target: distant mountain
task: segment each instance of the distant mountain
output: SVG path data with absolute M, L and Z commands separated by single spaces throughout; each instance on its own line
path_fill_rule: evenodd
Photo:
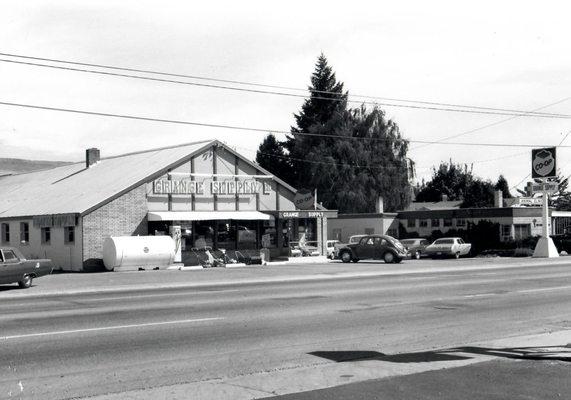
M 71 164 L 71 162 L 55 161 L 33 160 L 20 159 L 10 158 L 0 158 L 0 175 L 19 173 L 28 172 L 46 169 L 49 169 L 65 165 Z

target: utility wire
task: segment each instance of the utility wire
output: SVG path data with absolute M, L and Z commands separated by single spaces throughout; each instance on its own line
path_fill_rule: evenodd
M 392 107 L 451 112 L 491 115 L 499 115 L 519 117 L 553 118 L 562 119 L 571 119 L 571 115 L 565 114 L 538 113 L 514 110 L 501 109 L 497 109 L 486 107 L 474 107 L 459 105 L 444 105 L 447 103 L 415 102 L 422 104 L 442 104 L 431 106 L 425 105 L 421 106 L 417 105 L 405 104 L 386 103 L 375 101 L 352 100 L 347 99 L 345 95 L 333 92 L 314 91 L 316 92 L 335 95 L 335 97 L 312 96 L 312 98 L 318 100 L 335 101 L 339 102 L 344 101 L 354 103 Z M 251 89 L 228 86 L 182 81 L 170 79 L 156 78 L 130 74 L 126 74 L 68 67 L 36 63 L 4 59 L 0 59 L 0 62 L 12 63 L 45 68 L 49 68 L 62 70 L 136 79 L 194 86 L 229 90 L 262 94 L 267 94 L 299 98 L 306 98 L 306 95 L 255 89 Z M 102 68 L 109 68 L 109 67 L 93 65 Z M 154 73 L 140 70 L 137 72 Z M 393 101 L 405 101 L 403 100 L 393 99 Z M 115 66 L 114 69 L 120 69 Z
M 339 95 L 337 92 L 316 90 L 309 88 L 300 88 L 272 85 L 233 80 L 221 79 L 192 75 L 181 74 L 150 70 L 122 67 L 108 65 L 80 62 L 57 59 L 49 58 L 45 58 L 7 53 L 0 53 L 0 56 L 5 56 L 32 60 L 45 61 L 75 65 L 94 67 L 124 71 L 135 72 L 175 77 L 235 84 L 286 90 L 306 92 L 308 90 L 313 93 Z M 477 106 L 463 105 L 447 103 L 425 101 L 374 96 L 360 95 L 352 94 L 351 97 L 367 98 L 373 100 L 393 101 L 452 107 L 476 109 L 495 111 L 522 112 L 517 110 Z M 556 115 L 558 114 L 540 113 L 547 115 Z
M 269 133 L 268 132 L 291 134 L 289 131 L 284 131 L 260 128 L 256 128 L 219 124 L 203 123 L 190 121 L 155 118 L 122 114 L 107 113 L 83 110 L 72 109 L 17 103 L 0 101 L 0 105 L 25 108 L 45 110 L 97 116 L 119 118 L 135 120 L 156 122 L 196 126 L 228 129 L 246 131 Z M 454 142 L 445 142 L 441 143 L 430 141 L 412 140 L 401 138 L 412 143 L 425 143 L 445 145 L 477 146 L 500 147 L 519 147 L 523 148 L 544 147 L 547 145 L 527 144 L 495 143 L 476 143 Z M 389 138 L 358 137 L 338 135 L 310 133 L 302 132 L 304 133 L 295 133 L 296 135 L 328 138 L 336 138 L 350 140 L 362 140 L 381 141 L 394 140 Z M 571 147 L 571 146 L 558 146 L 561 147 Z
M 520 116 L 513 116 L 508 118 L 504 119 L 476 128 L 457 134 L 443 138 L 437 140 L 437 142 L 442 142 L 447 140 L 456 138 L 472 133 L 494 126 L 507 122 L 519 117 Z M 571 96 L 565 98 L 541 107 L 535 109 L 529 112 L 531 113 L 553 106 L 567 101 L 571 99 Z M 410 149 L 413 150 L 419 149 L 427 146 L 428 145 L 418 146 Z

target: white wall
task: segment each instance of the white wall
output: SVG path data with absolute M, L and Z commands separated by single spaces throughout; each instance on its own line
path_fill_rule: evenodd
M 51 239 L 50 244 L 41 244 L 41 228 L 34 228 L 32 219 L 23 219 L 21 220 L 8 220 L 0 221 L 0 223 L 10 223 L 10 244 L 1 243 L 4 246 L 9 246 L 18 248 L 26 258 L 32 259 L 43 258 L 51 259 L 55 268 L 60 268 L 66 270 L 80 271 L 82 268 L 82 251 L 81 247 L 82 241 L 82 233 L 81 220 L 75 228 L 75 244 L 64 244 L 64 227 L 51 227 Z M 29 225 L 29 242 L 25 244 L 20 243 L 20 222 L 27 222 Z

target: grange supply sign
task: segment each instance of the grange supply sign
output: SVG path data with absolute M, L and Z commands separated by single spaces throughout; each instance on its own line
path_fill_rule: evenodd
M 532 151 L 532 178 L 539 178 L 556 177 L 556 150 L 555 146 L 550 148 L 534 149 Z
M 175 179 L 171 180 L 165 179 L 158 179 L 153 182 L 153 194 L 160 194 L 201 195 L 238 195 L 261 194 L 266 195 L 270 194 L 271 186 L 270 182 L 261 182 L 254 180 L 243 180 L 239 181 L 231 180 L 205 180 Z

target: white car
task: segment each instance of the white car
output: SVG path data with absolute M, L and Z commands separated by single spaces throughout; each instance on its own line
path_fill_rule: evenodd
M 339 241 L 337 240 L 327 240 L 326 245 L 327 257 L 330 259 L 334 259 L 335 257 L 335 244 L 339 243 Z
M 451 256 L 457 258 L 469 254 L 471 248 L 471 244 L 464 242 L 462 238 L 456 237 L 447 237 L 438 239 L 424 249 L 424 254 L 433 258 L 438 257 Z

